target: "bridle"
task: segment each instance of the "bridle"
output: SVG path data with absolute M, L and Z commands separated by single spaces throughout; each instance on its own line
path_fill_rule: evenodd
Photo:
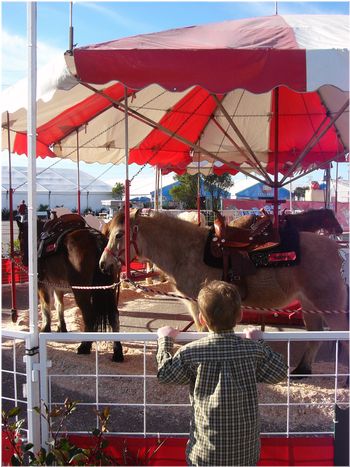
M 125 265 L 125 261 L 124 261 L 121 256 L 125 251 L 125 247 L 119 249 L 116 253 L 112 250 L 106 246 L 104 250 L 108 255 L 112 256 L 115 260 L 123 265 Z M 139 257 L 139 250 L 136 242 L 137 234 L 139 229 L 138 225 L 134 225 L 132 229 L 132 237 L 130 241 L 130 245 L 133 245 L 135 252 L 135 256 L 129 261 L 133 261 L 138 255 Z M 122 233 L 124 237 L 125 231 L 121 231 L 120 233 Z

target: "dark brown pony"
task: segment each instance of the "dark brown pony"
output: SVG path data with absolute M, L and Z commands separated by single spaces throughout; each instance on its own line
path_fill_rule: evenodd
M 295 214 L 282 214 L 280 217 L 280 223 L 287 222 L 295 227 L 300 231 L 309 232 L 318 232 L 322 231 L 330 235 L 342 235 L 343 230 L 332 210 L 324 208 L 325 209 L 313 209 Z M 259 216 L 252 214 L 239 217 L 230 222 L 230 225 L 241 228 L 249 228 Z
M 348 330 L 347 313 L 347 289 L 341 273 L 342 262 L 336 242 L 328 237 L 308 232 L 300 232 L 300 263 L 292 267 L 258 268 L 255 273 L 246 277 L 247 295 L 243 303 L 247 306 L 262 308 L 281 307 L 289 305 L 295 298 L 301 302 L 306 329 L 316 331 L 323 330 L 323 318 L 331 330 Z M 131 237 L 135 241 L 130 247 L 131 258 L 135 256 L 135 244 L 137 248 L 139 258 L 150 260 L 170 277 L 178 291 L 187 297 L 197 298 L 200 288 L 205 280 L 222 279 L 222 270 L 207 266 L 203 260 L 205 247 L 209 231 L 208 227 L 200 227 L 193 224 L 165 214 L 159 214 L 152 217 L 145 217 L 134 211 L 130 218 Z M 125 227 L 124 222 L 124 214 L 121 213 L 114 217 L 109 227 L 110 232 L 108 244 L 100 260 L 100 267 L 104 271 L 119 267 L 124 260 Z M 319 346 L 317 342 L 310 342 L 298 366 L 294 371 L 295 374 L 307 374 L 311 372 L 311 367 Z M 196 302 L 190 302 L 190 311 L 198 329 L 200 329 Z M 327 314 L 306 312 L 310 310 L 330 310 L 338 312 Z
M 103 289 L 76 289 L 71 286 L 107 286 L 113 284 L 113 277 L 102 273 L 98 265 L 99 258 L 107 242 L 105 237 L 98 231 L 88 228 L 79 228 L 64 233 L 57 251 L 49 255 L 38 258 L 38 292 L 42 315 L 42 332 L 51 332 L 51 296 L 53 292 L 55 305 L 59 319 L 58 332 L 67 332 L 66 324 L 64 318 L 64 303 L 63 299 L 64 293 L 68 290 L 72 291 L 76 302 L 82 313 L 85 332 L 94 332 L 106 329 L 107 325 L 111 326 L 113 332 L 119 332 L 119 317 L 115 289 L 111 288 Z M 28 222 L 18 222 L 20 247 L 23 265 L 28 266 Z M 123 361 L 122 348 L 120 342 L 114 342 L 112 361 Z M 87 354 L 91 352 L 92 342 L 82 342 L 78 348 L 78 354 Z M 38 239 L 43 230 L 45 222 L 38 221 Z M 50 233 L 50 228 L 46 231 Z

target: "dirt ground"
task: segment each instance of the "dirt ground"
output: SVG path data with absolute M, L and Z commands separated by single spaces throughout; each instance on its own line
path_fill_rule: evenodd
M 188 433 L 190 411 L 188 405 L 188 391 L 186 387 L 162 386 L 156 380 L 155 342 L 147 345 L 144 360 L 142 343 L 132 342 L 122 343 L 126 360 L 122 363 L 111 362 L 112 343 L 99 343 L 98 362 L 97 366 L 95 351 L 90 355 L 76 355 L 77 343 L 49 343 L 48 356 L 52 364 L 50 371 L 51 385 L 51 399 L 53 403 L 61 403 L 67 397 L 81 403 L 66 429 L 88 431 L 95 425 L 96 417 L 92 409 L 97 399 L 101 409 L 105 404 L 111 408 L 111 431 L 131 433 L 143 432 L 144 426 L 143 405 L 145 392 L 143 377 L 146 371 L 147 416 L 146 431 L 158 433 Z M 290 432 L 311 431 L 333 431 L 334 425 L 335 380 L 328 374 L 334 372 L 334 345 L 324 343 L 313 368 L 315 377 L 290 381 L 289 396 L 291 405 L 289 409 L 290 425 Z M 119 305 L 121 332 L 154 332 L 166 323 L 183 329 L 191 320 L 183 301 L 168 296 L 137 292 L 132 288 L 121 290 Z M 288 386 L 286 381 L 274 386 L 259 384 L 259 402 L 264 405 L 260 408 L 263 432 L 286 432 L 286 405 L 267 405 L 272 404 L 283 404 L 287 402 Z M 17 323 L 11 323 L 11 295 L 9 286 L 2 286 L 2 329 L 28 331 L 28 284 L 20 284 L 17 288 L 17 307 L 19 315 Z M 65 298 L 67 331 L 81 331 L 81 311 L 76 307 L 72 294 L 67 294 Z M 13 342 L 2 339 L 2 369 L 10 369 L 13 361 Z M 340 376 L 335 401 L 349 404 L 349 392 L 343 386 L 345 378 Z M 2 394 L 12 394 L 14 390 L 10 373 L 4 373 L 2 380 Z M 17 369 L 24 372 L 23 355 L 23 344 L 17 343 L 16 348 Z M 292 365 L 298 360 L 303 349 L 303 343 L 292 344 Z M 171 292 L 171 283 L 155 282 L 151 287 L 161 292 Z M 286 344 L 273 342 L 272 347 L 286 355 Z M 24 381 L 24 376 L 17 381 L 17 391 L 21 392 L 21 385 Z M 337 371 L 346 373 L 343 359 Z M 164 404 L 184 404 L 176 407 L 169 407 Z M 53 329 L 57 322 L 54 311 Z M 96 385 L 96 370 L 100 374 Z

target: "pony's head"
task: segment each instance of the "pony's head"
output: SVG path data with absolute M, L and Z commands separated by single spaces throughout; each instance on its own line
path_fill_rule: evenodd
M 104 232 L 108 234 L 108 243 L 102 254 L 99 262 L 99 266 L 102 272 L 110 274 L 111 273 L 115 274 L 119 273 L 122 267 L 125 263 L 125 215 L 123 211 L 119 211 L 113 218 L 108 225 L 108 232 Z M 140 214 L 140 210 L 136 209 L 132 209 L 130 212 L 130 256 L 132 260 L 137 256 L 138 252 L 136 239 L 138 230 L 137 219 Z
M 321 209 L 323 210 L 319 210 L 323 213 L 321 214 L 322 220 L 322 225 L 323 229 L 327 231 L 330 234 L 341 235 L 343 232 L 343 230 L 337 219 L 333 210 L 329 209 Z

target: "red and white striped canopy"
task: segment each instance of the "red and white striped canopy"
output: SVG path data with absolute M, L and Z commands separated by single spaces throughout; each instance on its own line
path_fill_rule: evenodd
M 166 171 L 189 172 L 254 172 L 265 180 L 276 170 L 286 175 L 309 171 L 333 160 L 344 161 L 349 149 L 349 121 L 348 117 L 349 93 L 349 25 L 347 15 L 317 16 L 312 15 L 284 16 L 275 15 L 178 29 L 133 37 L 75 49 L 73 56 L 66 55 L 69 70 L 56 64 L 57 72 L 51 73 L 49 85 L 39 73 L 38 130 L 37 155 L 43 157 L 55 155 L 76 160 L 78 144 L 80 161 L 118 164 L 125 161 L 125 92 L 127 97 L 129 131 L 129 163 L 156 165 Z M 13 151 L 26 154 L 26 110 L 17 100 L 18 88 L 6 92 L 4 109 L 9 111 Z

